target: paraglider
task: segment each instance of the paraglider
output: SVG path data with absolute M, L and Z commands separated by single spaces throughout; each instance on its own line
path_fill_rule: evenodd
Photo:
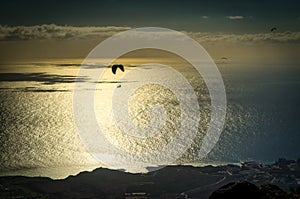
M 276 29 L 278 28 L 274 27 L 272 29 L 271 27 L 271 32 L 274 32 L 278 30 Z
M 115 74 L 116 74 L 116 72 L 118 68 L 123 72 L 124 72 L 124 66 L 121 64 L 114 64 L 112 67 L 112 73 Z

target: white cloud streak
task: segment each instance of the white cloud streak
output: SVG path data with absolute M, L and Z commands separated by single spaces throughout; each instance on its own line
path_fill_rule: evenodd
M 78 39 L 94 37 L 105 37 L 110 36 L 118 32 L 124 31 L 130 29 L 129 27 L 118 27 L 114 26 L 98 27 L 89 27 L 91 26 L 84 27 L 62 26 L 54 25 L 56 24 L 51 24 L 47 25 L 25 26 L 15 26 L 11 27 L 7 26 L 0 26 L 0 40 L 33 40 L 38 39 L 36 40 L 57 39 L 55 40 L 66 39 L 76 38 Z
M 226 16 L 226 18 L 233 20 L 240 20 L 246 18 L 243 16 Z
M 292 32 L 286 31 L 288 32 L 268 33 L 244 34 L 233 34 L 215 33 L 211 33 L 191 32 L 187 32 L 188 35 L 195 39 L 199 42 L 224 42 L 231 43 L 248 44 L 269 43 L 300 43 L 300 32 Z

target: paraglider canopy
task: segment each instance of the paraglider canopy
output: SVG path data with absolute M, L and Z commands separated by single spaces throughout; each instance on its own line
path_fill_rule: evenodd
M 115 74 L 116 74 L 116 72 L 118 68 L 123 72 L 124 72 L 124 66 L 121 64 L 114 64 L 112 67 L 112 73 Z
M 271 28 L 271 32 L 275 32 L 277 29 L 278 28 L 275 27 Z

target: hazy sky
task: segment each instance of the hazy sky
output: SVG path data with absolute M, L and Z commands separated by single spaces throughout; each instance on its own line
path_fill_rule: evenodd
M 300 1 L 293 0 L 277 1 L 266 1 L 252 0 L 242 1 L 232 0 L 228 1 L 216 0 L 174 0 L 170 1 L 154 0 L 150 1 L 142 0 L 97 0 L 84 1 L 75 0 L 71 1 L 45 0 L 37 1 L 33 0 L 23 1 L 12 0 L 1 2 L 0 13 L 0 61 L 24 58 L 32 59 L 47 58 L 84 58 L 99 42 L 115 33 L 131 28 L 153 26 L 169 28 L 184 32 L 202 44 L 215 59 L 225 56 L 233 60 L 261 61 L 300 62 L 298 54 L 300 47 Z M 277 31 L 273 33 L 269 30 L 273 27 L 277 27 Z

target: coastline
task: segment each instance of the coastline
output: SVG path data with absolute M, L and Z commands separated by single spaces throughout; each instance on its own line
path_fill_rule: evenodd
M 138 173 L 134 174 L 121 171 L 102 168 L 98 168 L 90 172 L 82 172 L 75 176 L 70 176 L 65 179 L 55 180 L 45 177 L 4 176 L 0 178 L 0 194 L 1 198 L 8 198 L 7 195 L 16 197 L 19 196 L 35 198 L 100 198 L 130 198 L 135 193 L 141 193 L 140 198 L 144 197 L 149 198 L 162 198 L 165 196 L 170 196 L 170 198 L 175 198 L 183 195 L 189 198 L 207 198 L 216 190 L 220 187 L 232 182 L 245 181 L 252 183 L 258 186 L 265 184 L 272 184 L 277 186 L 286 191 L 292 188 L 296 188 L 300 186 L 300 159 L 294 160 L 279 159 L 278 161 L 272 164 L 266 165 L 254 162 L 246 162 L 239 165 L 230 164 L 219 166 L 211 166 L 197 167 L 182 165 L 164 167 L 162 169 L 147 173 Z

